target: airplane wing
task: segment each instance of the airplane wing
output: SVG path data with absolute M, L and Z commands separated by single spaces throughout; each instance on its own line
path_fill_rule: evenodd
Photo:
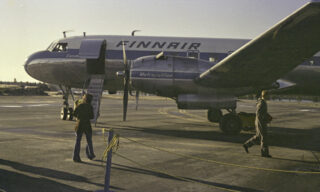
M 248 87 L 250 86 L 257 87 L 270 85 L 285 74 L 317 53 L 320 49 L 320 0 L 314 0 L 302 7 L 256 38 L 252 40 L 212 67 L 200 75 L 196 82 L 204 86 L 215 88 Z

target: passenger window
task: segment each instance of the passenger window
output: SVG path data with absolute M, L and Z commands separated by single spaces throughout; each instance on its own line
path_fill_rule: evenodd
M 310 60 L 309 62 L 312 67 L 314 64 L 314 60 Z
M 67 43 L 58 43 L 54 48 L 52 51 L 55 52 L 65 52 L 67 49 Z
M 187 53 L 187 57 L 189 57 L 193 58 L 198 59 L 200 54 L 198 50 L 188 50 Z
M 209 62 L 215 62 L 217 60 L 213 57 L 210 57 L 209 60 Z

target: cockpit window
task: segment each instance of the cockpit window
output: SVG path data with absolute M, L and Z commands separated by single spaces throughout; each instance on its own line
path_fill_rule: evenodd
M 48 51 L 52 51 L 57 44 L 59 42 L 55 41 L 53 42 L 49 45 L 47 49 Z
M 48 51 L 55 52 L 63 52 L 67 51 L 67 46 L 68 44 L 64 42 L 55 42 L 51 43 L 47 49 Z
M 67 49 L 67 43 L 57 43 L 55 47 L 54 47 L 52 51 L 55 52 L 65 52 Z

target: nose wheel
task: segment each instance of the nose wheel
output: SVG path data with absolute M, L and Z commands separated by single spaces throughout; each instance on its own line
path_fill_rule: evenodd
M 64 98 L 63 105 L 65 105 L 61 108 L 60 115 L 60 119 L 63 120 L 71 120 L 69 121 L 73 120 L 73 108 L 69 107 L 68 99 L 71 92 L 71 94 L 74 101 L 73 93 L 72 95 L 71 87 L 65 87 L 65 91 L 61 85 L 60 86 L 61 91 L 62 89 L 63 95 L 63 100 Z
M 68 111 L 66 107 L 62 107 L 61 109 L 60 118 L 62 120 L 66 120 L 67 118 Z
M 73 120 L 73 108 L 69 107 L 71 108 L 62 107 L 61 110 L 60 115 L 60 119 L 63 120 L 71 120 L 69 121 Z

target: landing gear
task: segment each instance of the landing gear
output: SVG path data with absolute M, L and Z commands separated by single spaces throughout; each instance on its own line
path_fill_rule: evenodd
M 63 93 L 63 97 L 64 101 L 63 103 L 64 107 L 61 108 L 60 117 L 61 120 L 71 120 L 69 121 L 73 120 L 73 108 L 69 107 L 68 99 L 71 92 L 71 94 L 74 101 L 73 93 L 72 95 L 71 87 L 65 87 L 65 91 L 61 85 L 60 84 L 60 89 L 61 89 Z
M 231 135 L 235 135 L 240 133 L 242 129 L 242 125 L 241 121 L 239 117 L 233 109 L 232 112 L 228 113 L 228 114 L 223 115 L 220 121 L 220 129 L 225 133 Z
M 68 109 L 67 120 L 71 120 L 69 121 L 73 120 L 73 108 L 70 108 Z
M 212 108 L 208 109 L 207 117 L 210 122 L 216 122 L 216 123 L 220 122 L 220 121 L 222 117 L 223 116 L 221 110 L 219 109 Z
M 68 111 L 66 107 L 63 107 L 61 108 L 60 117 L 61 120 L 66 120 L 67 118 Z

